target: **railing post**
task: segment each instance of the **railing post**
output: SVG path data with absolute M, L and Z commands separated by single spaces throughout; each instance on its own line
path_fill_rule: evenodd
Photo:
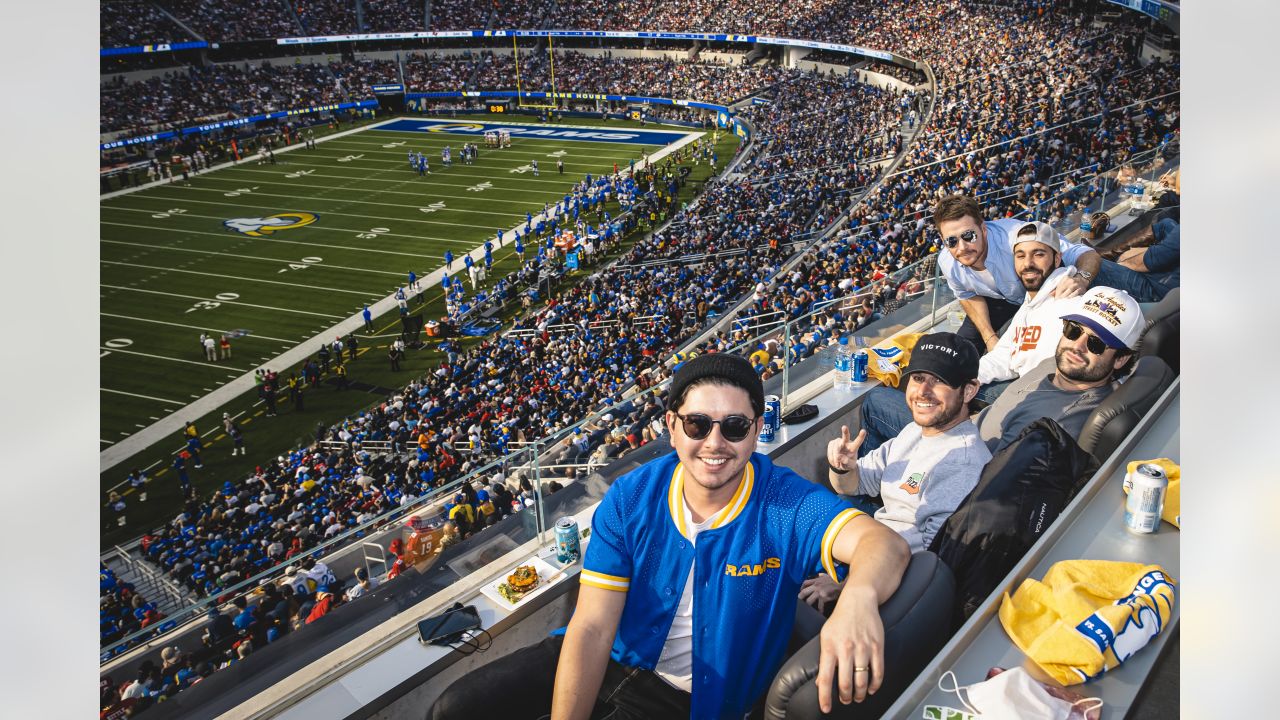
M 935 259 L 934 266 L 932 286 L 931 307 L 930 317 L 931 319 L 931 327 L 937 325 L 937 315 L 936 317 L 938 302 L 938 290 L 940 270 L 940 263 Z M 939 249 L 939 255 L 943 251 Z
M 783 414 L 789 409 L 789 385 L 790 363 L 789 356 L 791 323 L 784 320 L 784 331 L 782 351 L 783 359 L 783 376 L 781 400 Z

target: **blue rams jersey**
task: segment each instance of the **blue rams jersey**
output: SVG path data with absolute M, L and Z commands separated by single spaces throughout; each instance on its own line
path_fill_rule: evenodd
M 793 623 L 799 587 L 805 577 L 821 569 L 839 579 L 832 549 L 839 531 L 860 512 L 830 491 L 772 463 L 765 455 L 753 454 L 733 499 L 691 543 L 684 521 L 684 468 L 674 452 L 617 479 L 598 506 L 592 522 L 593 536 L 586 550 L 580 583 L 628 594 L 610 656 L 620 664 L 654 670 L 668 636 L 690 568 L 694 569 L 692 664 L 692 718 L 742 717 L 767 688 L 781 664 Z

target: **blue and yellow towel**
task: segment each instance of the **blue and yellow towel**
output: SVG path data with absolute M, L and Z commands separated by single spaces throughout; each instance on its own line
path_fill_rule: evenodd
M 999 611 L 1001 623 L 1016 645 L 1045 672 L 1064 686 L 1096 679 L 1105 671 L 1121 664 L 1161 632 L 1169 621 L 1176 598 L 1175 582 L 1160 566 L 1096 560 L 1072 560 L 1055 563 L 1041 581 L 1026 579 L 1011 597 L 1006 592 Z

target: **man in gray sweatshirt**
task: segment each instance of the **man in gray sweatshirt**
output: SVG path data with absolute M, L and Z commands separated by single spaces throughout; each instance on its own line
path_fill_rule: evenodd
M 874 513 L 874 518 L 897 532 L 914 552 L 927 548 L 942 525 L 974 487 L 991 454 L 969 417 L 967 406 L 978 391 L 979 354 L 974 344 L 954 333 L 944 332 L 922 336 L 915 346 L 905 377 L 905 397 L 914 419 L 900 433 L 860 459 L 857 451 L 867 435 L 864 430 L 852 438 L 848 426 L 841 426 L 841 436 L 829 442 L 827 453 L 830 483 L 842 495 L 880 495 L 885 505 Z M 803 583 L 800 598 L 820 609 L 838 595 L 838 587 L 829 577 L 821 576 Z

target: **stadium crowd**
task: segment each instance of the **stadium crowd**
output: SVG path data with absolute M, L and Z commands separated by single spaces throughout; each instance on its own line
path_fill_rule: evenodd
M 776 66 L 748 66 L 678 61 L 662 58 L 632 58 L 590 55 L 571 51 L 557 52 L 553 61 L 556 92 L 582 92 L 616 94 L 635 94 L 682 98 L 709 99 L 726 102 L 758 92 L 792 73 Z M 486 53 L 473 85 L 476 90 L 513 88 L 516 63 L 511 55 Z M 551 65 L 545 52 L 541 54 L 521 55 L 520 77 L 523 90 L 551 91 Z
M 244 0 L 207 2 L 203 0 L 162 0 L 161 5 L 176 18 L 199 34 L 205 40 L 211 42 L 225 42 L 301 35 L 301 29 L 290 6 L 280 0 Z
M 208 119 L 228 119 L 343 100 L 343 94 L 334 81 L 334 74 L 328 66 L 308 64 L 274 66 L 269 64 L 258 66 L 245 63 L 190 67 L 128 84 L 121 79 L 103 84 L 100 99 L 100 132 L 143 132 L 155 129 L 173 129 Z
M 454 30 L 487 29 L 494 4 L 469 0 L 432 0 L 430 14 L 430 30 Z
M 123 132 L 180 127 L 211 118 L 225 119 L 326 103 L 373 98 L 372 84 L 400 81 L 402 67 L 409 92 L 429 92 L 474 89 L 514 89 L 516 69 L 511 55 L 482 55 L 474 83 L 466 84 L 475 67 L 469 57 L 418 53 L 406 55 L 402 64 L 386 59 L 335 60 L 323 65 L 301 63 L 281 65 L 227 64 L 185 68 L 136 82 L 125 82 L 122 76 L 102 85 L 100 132 Z M 556 90 L 637 94 L 702 99 L 733 99 L 758 91 L 794 73 L 772 66 L 735 66 L 654 59 L 608 58 L 572 52 L 556 54 Z M 521 62 L 523 88 L 550 88 L 547 62 L 535 56 L 530 63 Z
M 151 2 L 130 1 L 105 2 L 100 5 L 100 47 L 105 48 L 160 43 L 168 43 L 193 40 L 191 36 Z
M 833 308 L 793 335 L 792 348 L 769 346 L 757 368 L 768 375 L 783 361 L 811 354 L 919 285 L 920 274 L 888 280 L 895 270 L 936 252 L 939 241 L 928 220 L 933 201 L 954 191 L 975 194 L 989 217 L 1065 220 L 1079 214 L 1092 195 L 1091 176 L 1168 141 L 1178 132 L 1177 66 L 1136 62 L 1132 29 L 1121 23 L 1104 34 L 1067 12 L 1046 12 L 1035 4 L 1001 6 L 892 0 L 881 5 L 813 2 L 805 6 L 818 17 L 766 12 L 761 22 L 795 34 L 894 49 L 932 63 L 939 83 L 937 95 L 883 91 L 844 77 L 830 78 L 774 69 L 741 79 L 743 89 L 773 84 L 772 102 L 749 111 L 756 142 L 736 181 L 711 183 L 701 201 L 678 211 L 670 201 L 670 166 L 641 172 L 636 191 L 671 213 L 672 226 L 640 241 L 616 264 L 523 317 L 512 332 L 457 353 L 371 410 L 318 430 L 317 443 L 266 463 L 243 482 L 228 481 L 211 499 L 190 498 L 183 513 L 147 540 L 145 554 L 194 591 L 212 594 L 462 476 L 521 441 L 547 437 L 593 412 L 610 411 L 602 421 L 560 441 L 553 457 L 567 462 L 617 456 L 652 439 L 662 399 L 623 403 L 619 395 L 630 386 L 647 387 L 665 378 L 664 361 L 719 314 L 750 296 L 749 318 L 777 312 L 797 318 L 821 301 L 845 298 L 872 286 L 867 302 Z M 296 624 L 303 608 L 336 602 L 334 583 L 314 579 L 300 600 L 282 591 L 253 603 L 238 597 L 232 635 L 253 650 Z M 637 92 L 660 74 L 648 63 L 584 58 L 566 60 L 565 82 L 626 82 Z M 755 30 L 749 10 L 764 5 L 744 0 L 698 16 L 698 3 L 678 3 L 691 27 Z M 839 220 L 847 226 L 782 277 L 786 241 Z M 530 487 L 495 478 L 474 501 L 518 509 Z M 181 657 L 161 657 L 169 671 L 139 674 L 150 689 L 181 686 Z M 725 84 L 698 67 L 666 87 L 708 82 L 723 100 Z M 718 259 L 702 268 L 677 262 L 644 263 L 706 253 Z M 725 350 L 748 333 L 712 337 L 699 351 Z M 904 168 L 886 177 L 876 161 L 905 152 Z M 378 439 L 392 443 L 393 454 L 373 457 L 359 446 Z M 609 23 L 646 5 L 582 17 Z M 475 531 L 475 523 L 462 522 L 450 511 L 450 534 Z M 560 3 L 557 17 L 592 3 Z M 849 202 L 879 180 L 881 184 L 850 210 Z M 928 127 L 918 127 L 930 103 L 934 109 Z M 209 630 L 228 624 L 215 610 Z M 188 681 L 204 671 L 186 664 Z M 468 488 L 455 505 L 472 505 Z M 340 440 L 337 450 L 319 440 Z
M 425 3 L 421 0 L 363 0 L 363 10 L 364 32 L 395 32 L 418 31 L 425 29 Z
M 294 9 L 297 13 L 302 26 L 304 35 L 324 35 L 350 33 L 357 30 L 354 0 L 292 0 Z

